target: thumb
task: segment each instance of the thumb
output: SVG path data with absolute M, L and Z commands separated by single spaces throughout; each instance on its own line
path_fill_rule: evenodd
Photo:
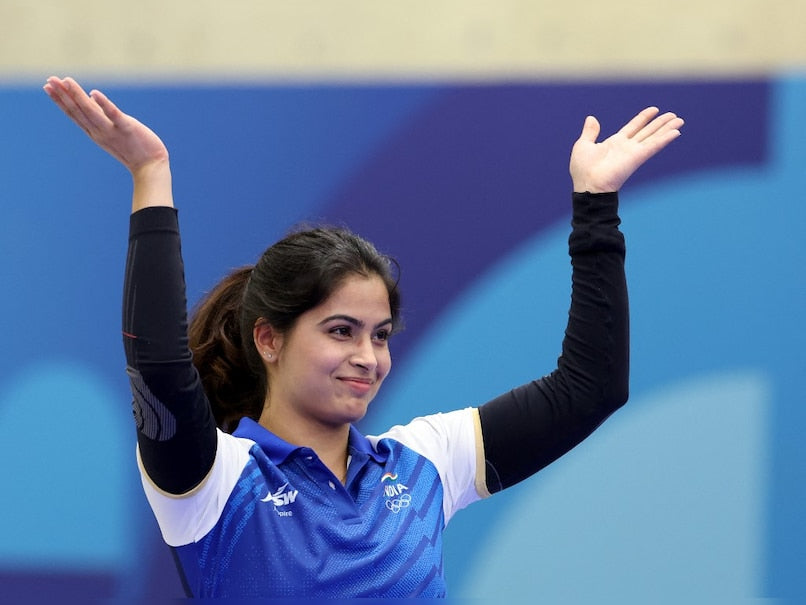
M 600 133 L 600 125 L 597 119 L 593 116 L 587 116 L 584 122 L 581 134 L 580 135 L 579 140 L 595 143 Z

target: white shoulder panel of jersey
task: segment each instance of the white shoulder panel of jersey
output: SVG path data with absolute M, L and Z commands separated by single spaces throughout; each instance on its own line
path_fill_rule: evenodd
M 431 461 L 436 467 L 444 488 L 443 507 L 446 525 L 455 512 L 480 499 L 487 494 L 479 494 L 476 488 L 479 448 L 483 448 L 480 438 L 477 434 L 478 420 L 478 411 L 473 407 L 452 412 L 442 413 L 416 418 L 406 425 L 393 427 L 381 435 L 368 437 L 374 448 L 381 439 L 388 438 L 399 442 Z
M 145 493 L 157 520 L 164 540 L 170 546 L 180 546 L 200 540 L 214 527 L 249 458 L 249 450 L 255 444 L 251 440 L 238 438 L 218 430 L 217 452 L 213 466 L 206 478 L 194 489 L 182 495 L 169 494 L 156 487 L 146 474 L 141 462 L 138 449 L 137 458 Z

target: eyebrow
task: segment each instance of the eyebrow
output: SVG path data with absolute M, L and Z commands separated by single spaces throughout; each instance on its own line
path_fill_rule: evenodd
M 320 321 L 318 325 L 323 325 L 331 321 L 338 320 L 344 321 L 362 329 L 365 325 L 365 322 L 348 315 L 338 314 L 327 317 Z M 379 328 L 385 325 L 394 323 L 391 317 L 382 321 L 375 325 L 375 329 Z

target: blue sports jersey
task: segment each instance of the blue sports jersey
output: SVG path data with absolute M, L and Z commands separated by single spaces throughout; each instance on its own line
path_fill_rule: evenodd
M 154 486 L 143 471 L 143 485 L 167 543 L 176 549 L 181 572 L 194 597 L 242 596 L 321 597 L 348 595 L 359 597 L 442 597 L 446 591 L 442 563 L 442 531 L 455 511 L 487 494 L 482 484 L 477 490 L 478 410 L 469 409 L 421 418 L 376 437 L 366 437 L 350 427 L 348 475 L 343 486 L 311 449 L 286 443 L 252 420 L 244 419 L 232 436 L 219 431 L 215 465 L 203 484 L 184 496 L 167 495 Z

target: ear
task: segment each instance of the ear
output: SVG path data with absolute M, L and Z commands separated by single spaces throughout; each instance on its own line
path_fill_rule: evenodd
M 261 318 L 256 321 L 253 331 L 253 340 L 258 353 L 263 360 L 270 363 L 276 361 L 279 352 L 282 346 L 283 340 L 282 334 L 275 330 L 266 320 Z

